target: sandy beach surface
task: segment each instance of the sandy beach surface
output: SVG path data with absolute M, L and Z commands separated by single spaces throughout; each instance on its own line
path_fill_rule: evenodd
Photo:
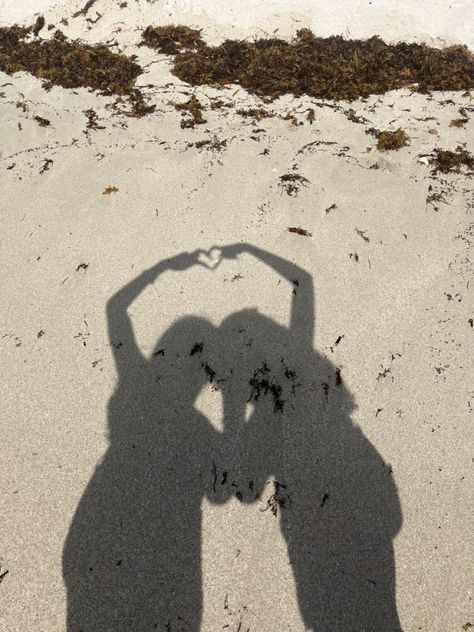
M 110 98 L 85 89 L 44 88 L 40 80 L 25 73 L 0 74 L 0 331 L 1 377 L 0 436 L 0 629 L 5 632 L 100 632 L 126 630 L 172 632 L 300 632 L 311 629 L 320 632 L 462 632 L 474 624 L 473 580 L 474 262 L 474 194 L 472 172 L 439 173 L 431 163 L 435 148 L 474 150 L 474 93 L 450 92 L 421 94 L 404 89 L 347 103 L 286 95 L 264 106 L 272 115 L 258 120 L 238 113 L 263 104 L 236 84 L 224 87 L 190 86 L 172 74 L 170 58 L 138 44 L 144 26 L 174 23 L 199 27 L 206 42 L 276 35 L 288 39 L 304 26 L 323 36 L 367 37 L 379 33 L 385 40 L 474 45 L 471 1 L 345 2 L 210 1 L 164 2 L 97 0 L 87 16 L 71 17 L 84 2 L 29 3 L 70 38 L 109 45 L 136 58 L 145 71 L 137 81 L 155 112 L 133 119 Z M 406 131 L 410 143 L 398 151 L 380 152 L 369 129 Z M 173 106 L 195 95 L 204 104 L 205 124 L 182 128 L 183 114 Z M 35 19 L 5 0 L 0 3 L 0 23 Z M 285 186 L 287 174 L 299 176 L 294 190 Z M 466 120 L 462 128 L 451 124 L 461 109 Z

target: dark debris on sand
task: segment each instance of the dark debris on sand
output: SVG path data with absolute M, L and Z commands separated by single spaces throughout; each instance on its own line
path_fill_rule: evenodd
M 0 69 L 8 74 L 25 71 L 46 81 L 48 87 L 55 85 L 69 88 L 88 87 L 106 94 L 128 95 L 133 89 L 136 78 L 142 73 L 142 68 L 130 57 L 112 52 L 106 45 L 92 46 L 78 42 L 68 41 L 62 32 L 57 30 L 53 39 L 25 41 L 30 29 L 15 26 L 0 28 Z
M 394 131 L 382 131 L 377 134 L 378 141 L 377 142 L 377 149 L 380 151 L 395 151 L 400 149 L 408 145 L 409 138 L 405 131 L 400 128 Z
M 435 172 L 440 172 L 445 174 L 450 173 L 460 173 L 463 167 L 467 168 L 470 172 L 474 172 L 474 156 L 467 151 L 464 147 L 458 146 L 455 151 L 438 148 L 434 150 L 435 156 L 431 162 L 433 164 Z
M 437 50 L 424 44 L 405 43 L 387 44 L 377 36 L 364 40 L 347 40 L 340 36 L 317 37 L 308 29 L 300 29 L 291 42 L 276 38 L 260 39 L 253 41 L 227 40 L 217 46 L 207 46 L 198 30 L 171 25 L 167 27 L 148 27 L 143 34 L 143 44 L 174 55 L 173 71 L 182 80 L 194 85 L 223 85 L 237 83 L 250 92 L 266 98 L 276 98 L 284 94 L 300 95 L 305 94 L 318 98 L 351 100 L 405 87 L 425 93 L 434 90 L 467 90 L 474 87 L 474 56 L 467 47 L 459 45 Z
M 185 50 L 188 51 L 200 48 L 203 43 L 200 30 L 194 29 L 187 26 L 177 25 L 156 26 L 150 26 L 145 29 L 142 36 L 142 44 L 156 49 L 161 53 L 169 55 L 175 55 Z
M 45 81 L 45 88 L 50 89 L 53 85 L 71 89 L 83 87 L 98 91 L 106 95 L 128 96 L 131 106 L 130 116 L 141 117 L 153 111 L 155 107 L 146 104 L 143 94 L 135 85 L 136 78 L 143 73 L 142 68 L 136 63 L 135 58 L 113 52 L 105 45 L 92 46 L 75 41 L 69 41 L 61 31 L 57 30 L 52 39 L 46 40 L 37 39 L 27 40 L 33 28 L 13 26 L 0 28 L 0 69 L 10 75 L 22 71 L 27 72 Z
M 183 103 L 173 103 L 175 109 L 183 112 L 186 116 L 182 120 L 180 124 L 182 128 L 193 128 L 197 125 L 206 123 L 208 121 L 203 116 L 203 106 L 197 97 L 194 94 L 189 100 Z

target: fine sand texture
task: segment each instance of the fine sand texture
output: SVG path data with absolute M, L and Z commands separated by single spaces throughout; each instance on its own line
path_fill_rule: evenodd
M 258 98 L 237 84 L 193 86 L 172 74 L 173 58 L 140 44 L 144 28 L 173 23 L 198 28 L 204 41 L 215 46 L 226 39 L 291 38 L 303 27 L 321 36 L 371 37 L 441 46 L 474 43 L 471 2 L 330 2 L 249 2 L 98 0 L 85 11 L 85 2 L 67 1 L 47 10 L 40 36 L 48 39 L 59 28 L 69 40 L 108 45 L 112 51 L 134 56 L 143 71 L 135 83 L 150 111 L 139 117 L 130 100 L 80 87 L 49 86 L 27 72 L 0 73 L 0 631 L 5 632 L 383 632 L 467 632 L 474 622 L 473 508 L 474 334 L 474 90 L 421 93 L 414 86 L 346 102 L 286 94 L 274 100 Z M 22 18 L 5 0 L 0 3 L 2 24 Z M 380 133 L 397 131 L 400 147 L 389 149 L 393 136 Z

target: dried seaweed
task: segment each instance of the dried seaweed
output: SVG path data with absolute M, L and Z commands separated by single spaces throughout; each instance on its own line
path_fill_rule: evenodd
M 15 26 L 0 28 L 0 70 L 10 75 L 22 71 L 28 72 L 46 81 L 46 88 L 55 85 L 69 88 L 88 87 L 106 94 L 128 95 L 133 91 L 136 78 L 143 72 L 140 66 L 130 57 L 112 52 L 106 45 L 91 46 L 77 42 L 68 41 L 62 32 L 57 31 L 51 40 L 42 40 L 24 41 L 30 29 Z
M 194 128 L 195 125 L 204 124 L 208 121 L 203 116 L 203 106 L 197 97 L 194 94 L 189 100 L 184 103 L 173 103 L 174 107 L 178 110 L 182 111 L 189 116 L 183 119 L 181 122 L 181 128 Z
M 252 390 L 251 391 L 248 401 L 258 401 L 260 396 L 270 394 L 273 400 L 274 412 L 280 411 L 282 414 L 284 406 L 284 401 L 281 396 L 283 391 L 282 387 L 273 380 L 270 374 L 270 370 L 264 361 L 261 367 L 256 369 L 253 376 L 249 381 Z
M 434 166 L 435 172 L 440 172 L 445 174 L 450 173 L 460 173 L 462 168 L 463 167 L 467 167 L 470 171 L 474 171 L 474 156 L 467 151 L 464 147 L 458 146 L 455 151 L 440 149 L 439 148 L 435 149 L 435 157 L 431 161 Z
M 72 16 L 72 18 L 76 18 L 80 16 L 85 16 L 92 7 L 96 2 L 98 0 L 88 0 L 82 9 L 75 12 Z
M 364 40 L 345 40 L 342 36 L 317 37 L 308 29 L 300 29 L 293 40 L 289 42 L 278 38 L 260 39 L 251 42 L 247 41 L 227 40 L 217 46 L 209 46 L 201 39 L 199 31 L 191 29 L 191 34 L 181 36 L 181 29 L 189 29 L 172 25 L 168 27 L 148 27 L 143 36 L 144 44 L 175 54 L 173 71 L 182 80 L 194 85 L 213 84 L 223 85 L 237 83 L 250 92 L 271 99 L 289 93 L 297 96 L 307 94 L 316 98 L 352 100 L 372 94 L 382 94 L 390 90 L 406 87 L 425 93 L 434 90 L 468 90 L 474 87 L 474 56 L 467 47 L 458 45 L 442 49 L 411 43 L 387 44 L 377 36 Z M 167 43 L 162 44 L 168 28 Z
M 394 131 L 383 131 L 378 133 L 377 136 L 378 137 L 377 148 L 380 151 L 392 151 L 401 149 L 403 147 L 408 145 L 409 138 L 405 131 L 399 128 Z
M 44 28 L 45 24 L 45 19 L 41 14 L 37 19 L 31 30 L 34 35 L 34 36 L 38 36 L 40 31 Z
M 449 126 L 450 127 L 452 127 L 463 128 L 468 121 L 468 119 L 466 118 L 455 118 L 450 121 Z
M 257 121 L 259 121 L 264 118 L 269 118 L 275 115 L 262 108 L 250 108 L 248 109 L 241 109 L 237 110 L 237 114 L 243 117 L 247 117 L 252 118 Z
M 119 190 L 117 187 L 108 185 L 110 186 L 107 186 L 102 193 L 102 195 L 110 195 L 110 194 L 118 192 Z
M 33 117 L 40 127 L 47 127 L 51 125 L 50 121 L 49 120 L 44 118 L 37 115 L 36 115 Z
M 105 129 L 105 126 L 102 126 L 98 125 L 98 114 L 93 109 L 89 109 L 84 111 L 84 113 L 88 121 L 85 128 L 90 129 L 97 130 L 101 129 Z
M 156 49 L 161 53 L 169 55 L 175 55 L 184 50 L 189 51 L 195 50 L 205 45 L 201 37 L 201 31 L 187 26 L 179 25 L 167 25 L 155 27 L 148 26 L 143 33 L 141 45 L 145 45 Z
M 296 197 L 302 185 L 306 187 L 310 180 L 299 174 L 292 173 L 288 173 L 283 175 L 279 178 L 280 182 L 279 184 L 286 192 L 290 197 Z
M 307 110 L 307 114 L 306 118 L 310 124 L 314 124 L 313 123 L 315 120 L 315 111 L 312 107 Z
M 312 236 L 312 233 L 300 227 L 288 227 L 288 231 L 292 233 L 295 233 L 301 236 L 310 237 Z
M 147 105 L 144 97 L 142 92 L 138 89 L 134 88 L 131 92 L 128 99 L 132 107 L 131 111 L 127 113 L 127 115 L 135 118 L 139 118 L 151 113 L 156 110 L 156 105 Z

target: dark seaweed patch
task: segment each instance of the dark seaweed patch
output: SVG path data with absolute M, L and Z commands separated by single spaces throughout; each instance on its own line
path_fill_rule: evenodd
M 184 50 L 189 51 L 202 47 L 204 43 L 201 37 L 201 31 L 187 26 L 179 25 L 166 25 L 156 27 L 148 26 L 143 33 L 142 38 L 142 44 L 155 49 L 164 54 L 171 55 L 175 55 Z
M 42 40 L 24 41 L 30 30 L 14 26 L 0 28 L 0 69 L 8 74 L 24 71 L 45 80 L 48 86 L 56 85 L 68 88 L 88 87 L 106 94 L 129 95 L 133 89 L 135 80 L 142 72 L 140 66 L 130 57 L 110 51 L 108 47 L 103 45 L 92 46 L 76 42 L 68 41 L 59 30 L 51 40 Z
M 271 99 L 289 93 L 297 96 L 307 94 L 316 98 L 352 100 L 405 87 L 425 93 L 434 90 L 466 90 L 474 87 L 474 57 L 467 47 L 458 45 L 442 49 L 411 43 L 387 44 L 377 36 L 364 40 L 347 40 L 340 36 L 317 37 L 308 29 L 300 29 L 291 42 L 276 38 L 260 39 L 251 42 L 247 41 L 227 40 L 217 46 L 208 46 L 201 38 L 199 31 L 194 30 L 190 33 L 179 31 L 188 27 L 150 27 L 143 34 L 143 44 L 163 50 L 163 46 L 175 56 L 173 70 L 180 79 L 194 85 L 213 84 L 223 85 L 237 83 L 250 92 Z M 166 28 L 170 31 L 165 40 Z
M 474 171 L 474 156 L 467 151 L 464 147 L 458 146 L 455 151 L 440 149 L 439 148 L 435 149 L 435 157 L 432 162 L 435 172 L 448 173 L 460 173 L 462 168 L 463 167 L 467 167 L 470 171 Z

